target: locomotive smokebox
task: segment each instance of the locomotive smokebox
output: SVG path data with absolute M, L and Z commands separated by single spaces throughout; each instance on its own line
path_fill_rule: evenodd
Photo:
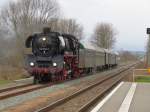
M 51 28 L 49 27 L 44 27 L 43 29 L 43 33 L 46 34 L 50 33 L 51 32 Z

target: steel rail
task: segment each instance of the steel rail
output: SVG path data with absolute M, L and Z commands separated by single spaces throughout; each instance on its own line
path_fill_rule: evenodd
M 7 87 L 7 88 L 0 89 L 0 93 L 1 93 L 14 90 L 17 89 L 27 87 L 32 85 L 34 84 L 23 84 L 25 85 L 20 85 L 11 87 Z
M 22 87 L 15 89 L 11 90 L 13 91 L 8 91 L 0 93 L 0 100 L 2 100 L 12 97 L 24 94 L 30 92 L 40 89 L 48 87 L 52 85 L 53 84 L 47 84 L 45 85 L 31 85 L 27 86 L 20 88 Z M 21 89 L 23 90 L 18 90 Z
M 106 94 L 114 87 L 121 81 L 121 79 L 125 77 L 125 75 L 120 76 L 116 81 L 115 81 L 107 87 L 102 90 L 101 93 L 100 93 L 95 97 L 88 102 L 79 109 L 78 110 L 77 112 L 86 112 L 89 108 L 90 107 L 94 105 L 94 103 L 95 105 L 98 100 L 99 99 L 100 99 Z M 130 70 L 129 68 L 128 70 Z
M 58 100 L 40 109 L 34 112 L 47 112 L 54 109 L 59 106 L 62 105 L 63 105 L 63 103 L 67 102 L 72 99 L 81 94 L 87 91 L 100 84 L 101 84 L 106 81 L 120 74 L 121 73 L 125 72 L 127 70 L 133 66 L 135 66 L 137 63 L 133 64 L 131 64 L 124 67 L 123 67 L 116 72 L 113 73 L 113 76 L 111 72 L 110 74 L 112 75 L 108 75 L 104 78 L 100 80 L 100 81 L 93 84 L 78 91 L 64 98 Z
M 0 90 L 0 100 L 1 100 L 12 97 L 27 93 L 35 90 L 41 89 L 46 87 L 51 86 L 55 84 L 58 84 L 64 82 L 74 80 L 79 78 L 73 78 L 73 79 L 62 81 L 53 82 L 50 84 L 42 85 L 38 86 L 33 84 L 28 84 L 17 86 L 5 88 Z M 35 88 L 28 89 L 20 91 L 17 89 L 21 89 L 26 88 L 31 86 L 35 86 Z M 88 76 L 88 75 L 84 76 L 79 77 L 82 78 Z M 19 91 L 17 92 L 18 91 L 11 93 L 13 91 L 17 90 Z M 122 67 L 121 65 L 120 69 Z M 5 93 L 7 94 L 4 94 Z

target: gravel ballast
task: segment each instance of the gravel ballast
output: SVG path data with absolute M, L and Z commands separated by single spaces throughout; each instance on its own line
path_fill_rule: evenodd
M 53 86 L 38 90 L 31 92 L 18 96 L 10 98 L 3 100 L 0 101 L 0 110 L 2 110 L 12 107 L 11 111 L 12 109 L 13 111 L 13 107 L 15 108 L 16 104 L 18 108 L 19 104 L 20 106 L 24 104 L 30 104 L 26 102 L 31 102 L 39 98 L 40 97 L 44 97 L 42 98 L 46 97 L 45 100 L 46 100 L 48 104 L 49 103 L 53 101 L 54 100 L 59 99 L 59 97 L 63 97 L 65 95 L 71 94 L 72 92 L 81 88 L 89 84 L 93 81 L 106 75 L 107 74 L 111 73 L 113 71 L 111 70 L 103 72 L 100 73 L 97 73 L 97 75 L 92 75 L 80 78 L 81 79 L 78 79 L 66 82 L 59 84 L 53 85 Z M 47 97 L 49 97 L 50 100 L 47 101 Z M 79 87 L 76 87 L 77 86 Z M 33 106 L 32 107 L 33 109 Z

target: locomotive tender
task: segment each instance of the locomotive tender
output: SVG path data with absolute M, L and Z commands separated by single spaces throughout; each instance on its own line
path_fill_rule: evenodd
M 26 70 L 33 76 L 34 76 L 34 83 L 39 83 L 47 81 L 56 81 L 70 79 L 74 77 L 78 77 L 82 76 L 83 73 L 88 73 L 92 72 L 96 70 L 100 70 L 106 68 L 112 67 L 117 65 L 117 54 L 106 49 L 96 47 L 90 48 L 89 48 L 88 44 L 87 46 L 80 43 L 77 38 L 72 35 L 68 34 L 61 34 L 57 32 L 51 32 L 49 28 L 44 28 L 43 32 L 41 33 L 36 33 L 28 37 L 25 43 L 26 45 L 26 49 L 30 49 L 31 51 L 30 53 L 26 54 L 25 65 Z

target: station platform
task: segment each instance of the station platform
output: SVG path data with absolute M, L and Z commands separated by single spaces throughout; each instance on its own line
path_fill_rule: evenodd
M 150 83 L 137 83 L 121 82 L 118 86 L 111 91 L 103 100 L 96 105 L 97 106 L 90 111 L 92 112 L 150 112 Z

